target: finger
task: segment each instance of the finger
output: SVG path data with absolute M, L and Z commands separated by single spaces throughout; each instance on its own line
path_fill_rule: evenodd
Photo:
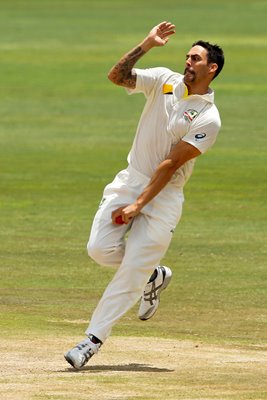
M 175 25 L 170 22 L 167 22 L 163 27 L 163 29 L 171 29 L 169 28 L 174 29 L 175 29 Z
M 170 27 L 175 28 L 175 24 L 174 24 L 170 22 L 169 22 L 165 25 L 168 27 Z
M 173 25 L 170 26 L 160 30 L 162 32 L 160 33 L 167 34 L 165 33 L 175 32 L 175 26 Z
M 158 27 L 160 30 L 173 29 L 171 30 L 175 29 L 175 25 L 170 22 L 166 22 L 166 21 L 158 25 Z
M 133 217 L 124 216 L 123 218 L 123 222 L 124 224 L 128 224 L 133 218 Z
M 121 215 L 121 210 L 122 212 L 123 207 L 120 208 L 115 210 L 111 213 L 112 222 L 115 223 L 116 223 L 115 221 L 118 216 Z
M 112 223 L 116 224 L 116 218 L 118 218 L 118 215 L 112 214 Z
M 164 27 L 167 23 L 167 21 L 164 21 L 159 24 L 157 26 L 160 28 Z
M 166 32 L 163 32 L 161 33 L 161 37 L 167 37 L 172 35 L 176 32 L 174 31 L 170 31 Z

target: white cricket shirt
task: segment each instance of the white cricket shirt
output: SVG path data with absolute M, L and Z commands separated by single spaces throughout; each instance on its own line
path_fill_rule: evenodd
M 162 161 L 165 160 L 173 145 L 177 144 L 181 140 L 185 141 L 196 147 L 203 153 L 206 151 L 214 144 L 221 125 L 220 117 L 217 109 L 214 103 L 214 93 L 210 88 L 208 93 L 204 95 L 192 95 L 188 96 L 187 88 L 183 81 L 183 75 L 172 71 L 166 68 L 160 67 L 159 68 L 143 69 L 134 69 L 137 76 L 137 80 L 135 89 L 127 89 L 129 94 L 138 93 L 143 93 L 147 100 L 137 128 L 136 135 L 132 147 L 128 156 L 128 162 L 136 170 L 144 175 L 151 177 L 155 170 Z M 172 177 L 171 182 L 179 187 L 183 187 L 186 182 L 189 178 L 193 170 L 195 159 L 185 163 Z

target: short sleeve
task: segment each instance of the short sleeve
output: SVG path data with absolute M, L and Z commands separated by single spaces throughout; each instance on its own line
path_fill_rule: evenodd
M 215 142 L 221 126 L 221 122 L 217 108 L 215 111 L 210 110 L 205 113 L 197 118 L 193 123 L 189 131 L 182 139 L 184 141 L 191 144 L 198 149 L 201 153 L 205 153 L 208 149 L 212 147 Z
M 158 67 L 156 68 L 142 69 L 134 68 L 133 71 L 136 74 L 137 78 L 136 83 L 136 87 L 133 89 L 129 88 L 125 88 L 128 94 L 143 93 L 147 98 L 155 88 L 159 80 L 161 81 L 166 74 L 166 73 L 170 74 L 170 70 L 167 68 L 162 67 Z

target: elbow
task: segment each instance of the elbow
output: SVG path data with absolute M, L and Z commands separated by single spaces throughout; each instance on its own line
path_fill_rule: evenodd
M 109 80 L 113 83 L 117 85 L 121 85 L 122 83 L 119 79 L 118 74 L 117 76 L 115 69 L 114 71 L 114 66 L 109 72 L 107 76 Z
M 115 82 L 113 71 L 112 70 L 110 71 L 109 72 L 107 76 L 109 80 L 113 83 L 116 83 L 116 80 Z

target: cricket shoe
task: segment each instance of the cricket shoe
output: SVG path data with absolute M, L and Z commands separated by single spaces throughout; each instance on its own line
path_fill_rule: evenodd
M 139 319 L 144 320 L 148 320 L 154 315 L 158 308 L 160 301 L 160 293 L 167 287 L 170 282 L 172 275 L 171 269 L 165 266 L 158 266 L 155 271 L 158 272 L 156 276 L 153 280 L 148 282 L 146 285 L 142 296 L 138 314 Z
M 89 337 L 78 344 L 73 348 L 67 352 L 64 356 L 67 362 L 71 364 L 75 369 L 79 369 L 85 365 L 93 355 L 97 353 L 102 343 L 93 343 L 90 339 Z

